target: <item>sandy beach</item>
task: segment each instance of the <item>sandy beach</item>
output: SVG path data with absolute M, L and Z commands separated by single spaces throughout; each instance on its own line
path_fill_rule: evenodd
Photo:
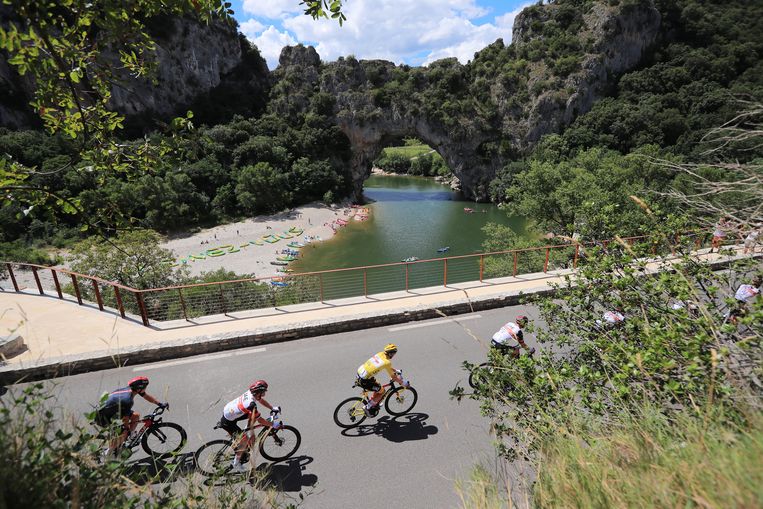
M 352 220 L 358 209 L 347 206 L 330 207 L 317 202 L 284 212 L 268 216 L 260 216 L 242 221 L 218 226 L 187 235 L 178 235 L 168 239 L 161 246 L 172 250 L 176 255 L 179 263 L 185 263 L 193 276 L 223 268 L 241 274 L 253 274 L 257 277 L 267 277 L 279 275 L 278 269 L 283 267 L 271 264 L 279 256 L 284 256 L 281 251 L 288 248 L 287 244 L 294 242 L 306 243 L 306 239 L 318 242 L 331 238 L 341 227 L 337 226 L 336 220 L 348 221 Z M 304 230 L 290 239 L 281 239 L 275 243 L 262 242 L 263 236 L 283 234 L 292 229 Z M 206 255 L 211 251 L 215 256 Z M 263 245 L 253 244 L 257 241 Z

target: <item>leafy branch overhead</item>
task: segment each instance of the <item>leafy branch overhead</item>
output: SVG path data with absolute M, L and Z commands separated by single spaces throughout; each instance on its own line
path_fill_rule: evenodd
M 22 76 L 32 80 L 34 89 L 31 106 L 49 133 L 70 139 L 74 149 L 73 158 L 55 171 L 65 173 L 73 170 L 90 173 L 100 184 L 117 174 L 128 180 L 153 172 L 159 161 L 168 162 L 180 153 L 181 139 L 193 130 L 191 113 L 170 123 L 167 129 L 169 136 L 126 143 L 117 138 L 124 125 L 125 116 L 115 111 L 111 105 L 114 88 L 129 88 L 129 83 L 136 79 L 156 81 L 156 42 L 146 29 L 149 23 L 159 18 L 189 17 L 206 24 L 233 23 L 231 3 L 218 0 L 129 0 L 114 3 L 107 0 L 62 0 L 55 2 L 41 2 L 34 0 L 3 0 L 4 10 L 14 13 L 0 28 L 0 47 L 9 54 L 8 62 Z M 134 220 L 113 203 L 103 203 L 90 218 L 84 216 L 85 208 L 78 197 L 61 196 L 53 189 L 30 178 L 41 170 L 2 154 L 0 160 L 0 207 L 16 203 L 18 211 L 36 207 L 49 207 L 64 213 L 80 215 L 83 229 L 109 230 L 130 225 Z M 307 13 L 315 18 L 330 16 L 342 22 L 341 2 L 304 1 Z

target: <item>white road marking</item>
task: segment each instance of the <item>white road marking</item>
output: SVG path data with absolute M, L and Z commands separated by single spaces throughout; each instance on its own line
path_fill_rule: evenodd
M 198 362 L 202 362 L 224 358 L 232 356 L 238 356 L 267 351 L 265 347 L 259 347 L 251 349 L 233 352 L 209 355 L 200 358 L 196 357 L 189 359 L 183 359 L 158 363 L 150 366 L 138 367 L 133 368 L 132 372 L 164 368 L 170 366 L 186 364 Z
M 389 328 L 387 332 L 393 332 L 410 329 L 439 325 L 444 323 L 455 322 L 460 322 L 475 319 L 482 318 L 483 315 L 477 314 L 471 316 L 460 318 L 447 318 L 429 322 L 410 325 L 401 326 Z

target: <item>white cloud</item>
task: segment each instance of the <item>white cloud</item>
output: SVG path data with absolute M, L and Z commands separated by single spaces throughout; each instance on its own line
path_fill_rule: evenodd
M 280 32 L 278 29 L 271 25 L 259 35 L 255 37 L 248 37 L 258 48 L 261 55 L 265 58 L 270 69 L 274 69 L 278 65 L 278 61 L 281 51 L 284 46 L 296 45 L 298 41 L 293 38 L 288 32 Z
M 243 11 L 256 16 L 260 16 L 272 19 L 276 19 L 281 18 L 287 15 L 303 11 L 303 7 L 301 7 L 298 0 L 243 0 Z
M 258 33 L 264 30 L 265 26 L 254 18 L 252 18 L 240 24 L 240 31 L 250 39 L 254 39 Z
M 353 55 L 360 59 L 382 59 L 413 65 L 425 64 L 441 58 L 456 57 L 464 64 L 473 58 L 474 53 L 502 37 L 507 45 L 511 40 L 513 20 L 525 5 L 511 12 L 495 17 L 492 22 L 476 21 L 489 13 L 474 0 L 354 0 L 343 3 L 347 20 L 341 28 L 335 20 L 314 20 L 302 13 L 297 0 L 244 0 L 244 10 L 260 16 L 280 17 L 280 28 L 272 26 L 258 36 L 246 35 L 259 47 L 272 70 L 281 51 L 273 48 L 280 41 L 300 42 L 314 45 L 324 61 L 332 61 L 341 56 Z

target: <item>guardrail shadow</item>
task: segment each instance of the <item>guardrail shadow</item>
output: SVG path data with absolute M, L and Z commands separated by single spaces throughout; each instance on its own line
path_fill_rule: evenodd
M 408 441 L 419 440 L 424 440 L 435 434 L 439 431 L 437 426 L 426 424 L 429 414 L 413 412 L 402 416 L 393 417 L 385 415 L 381 417 L 373 424 L 363 424 L 351 429 L 343 430 L 341 434 L 348 437 L 360 437 L 375 434 L 380 436 L 390 441 L 399 443 Z

